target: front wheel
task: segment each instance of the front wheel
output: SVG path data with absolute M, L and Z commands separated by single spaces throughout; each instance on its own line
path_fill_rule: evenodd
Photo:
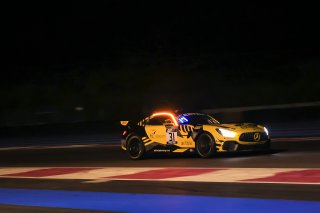
M 213 137 L 208 133 L 205 132 L 203 133 L 197 137 L 196 144 L 196 150 L 198 154 L 199 155 L 203 158 L 208 158 L 212 156 L 216 151 L 215 144 Z
M 145 148 L 139 136 L 133 136 L 128 140 L 127 145 L 127 152 L 130 158 L 135 160 L 142 159 L 144 156 L 145 152 Z
M 265 143 L 264 148 L 266 151 L 270 151 L 271 149 L 271 141 L 269 140 Z

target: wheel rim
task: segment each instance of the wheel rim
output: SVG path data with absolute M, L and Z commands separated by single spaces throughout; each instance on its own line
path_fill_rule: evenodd
M 139 141 L 136 139 L 135 139 L 131 141 L 129 147 L 129 152 L 132 157 L 137 157 L 139 154 L 141 150 L 140 148 Z
M 203 135 L 201 135 L 198 140 L 197 143 L 198 150 L 200 154 L 204 156 L 210 153 L 211 149 L 211 144 L 212 140 L 211 140 L 210 136 L 209 136 L 205 134 Z

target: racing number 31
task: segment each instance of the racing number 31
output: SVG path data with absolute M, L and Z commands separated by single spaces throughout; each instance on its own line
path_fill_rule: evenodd
M 169 140 L 171 141 L 175 141 L 175 136 L 174 132 L 170 132 L 172 133 L 169 133 L 169 138 L 170 136 Z
M 167 144 L 175 144 L 176 143 L 177 133 L 178 132 L 172 131 L 168 131 L 166 137 L 167 135 L 166 140 L 167 138 Z

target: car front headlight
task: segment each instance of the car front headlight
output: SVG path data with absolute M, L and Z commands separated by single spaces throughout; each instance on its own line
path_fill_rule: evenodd
M 269 134 L 268 129 L 265 127 L 264 126 L 264 131 L 265 131 L 268 136 Z
M 217 130 L 219 133 L 220 134 L 225 137 L 230 138 L 234 138 L 236 135 L 236 133 L 232 131 L 226 129 L 218 128 Z

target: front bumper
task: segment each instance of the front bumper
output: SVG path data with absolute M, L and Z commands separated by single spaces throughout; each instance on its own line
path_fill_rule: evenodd
M 270 139 L 268 140 L 263 142 L 255 143 L 243 144 L 239 143 L 236 141 L 225 141 L 222 146 L 222 148 L 223 150 L 231 152 L 240 151 L 251 150 L 249 151 L 260 150 L 266 150 L 270 149 L 271 140 Z

